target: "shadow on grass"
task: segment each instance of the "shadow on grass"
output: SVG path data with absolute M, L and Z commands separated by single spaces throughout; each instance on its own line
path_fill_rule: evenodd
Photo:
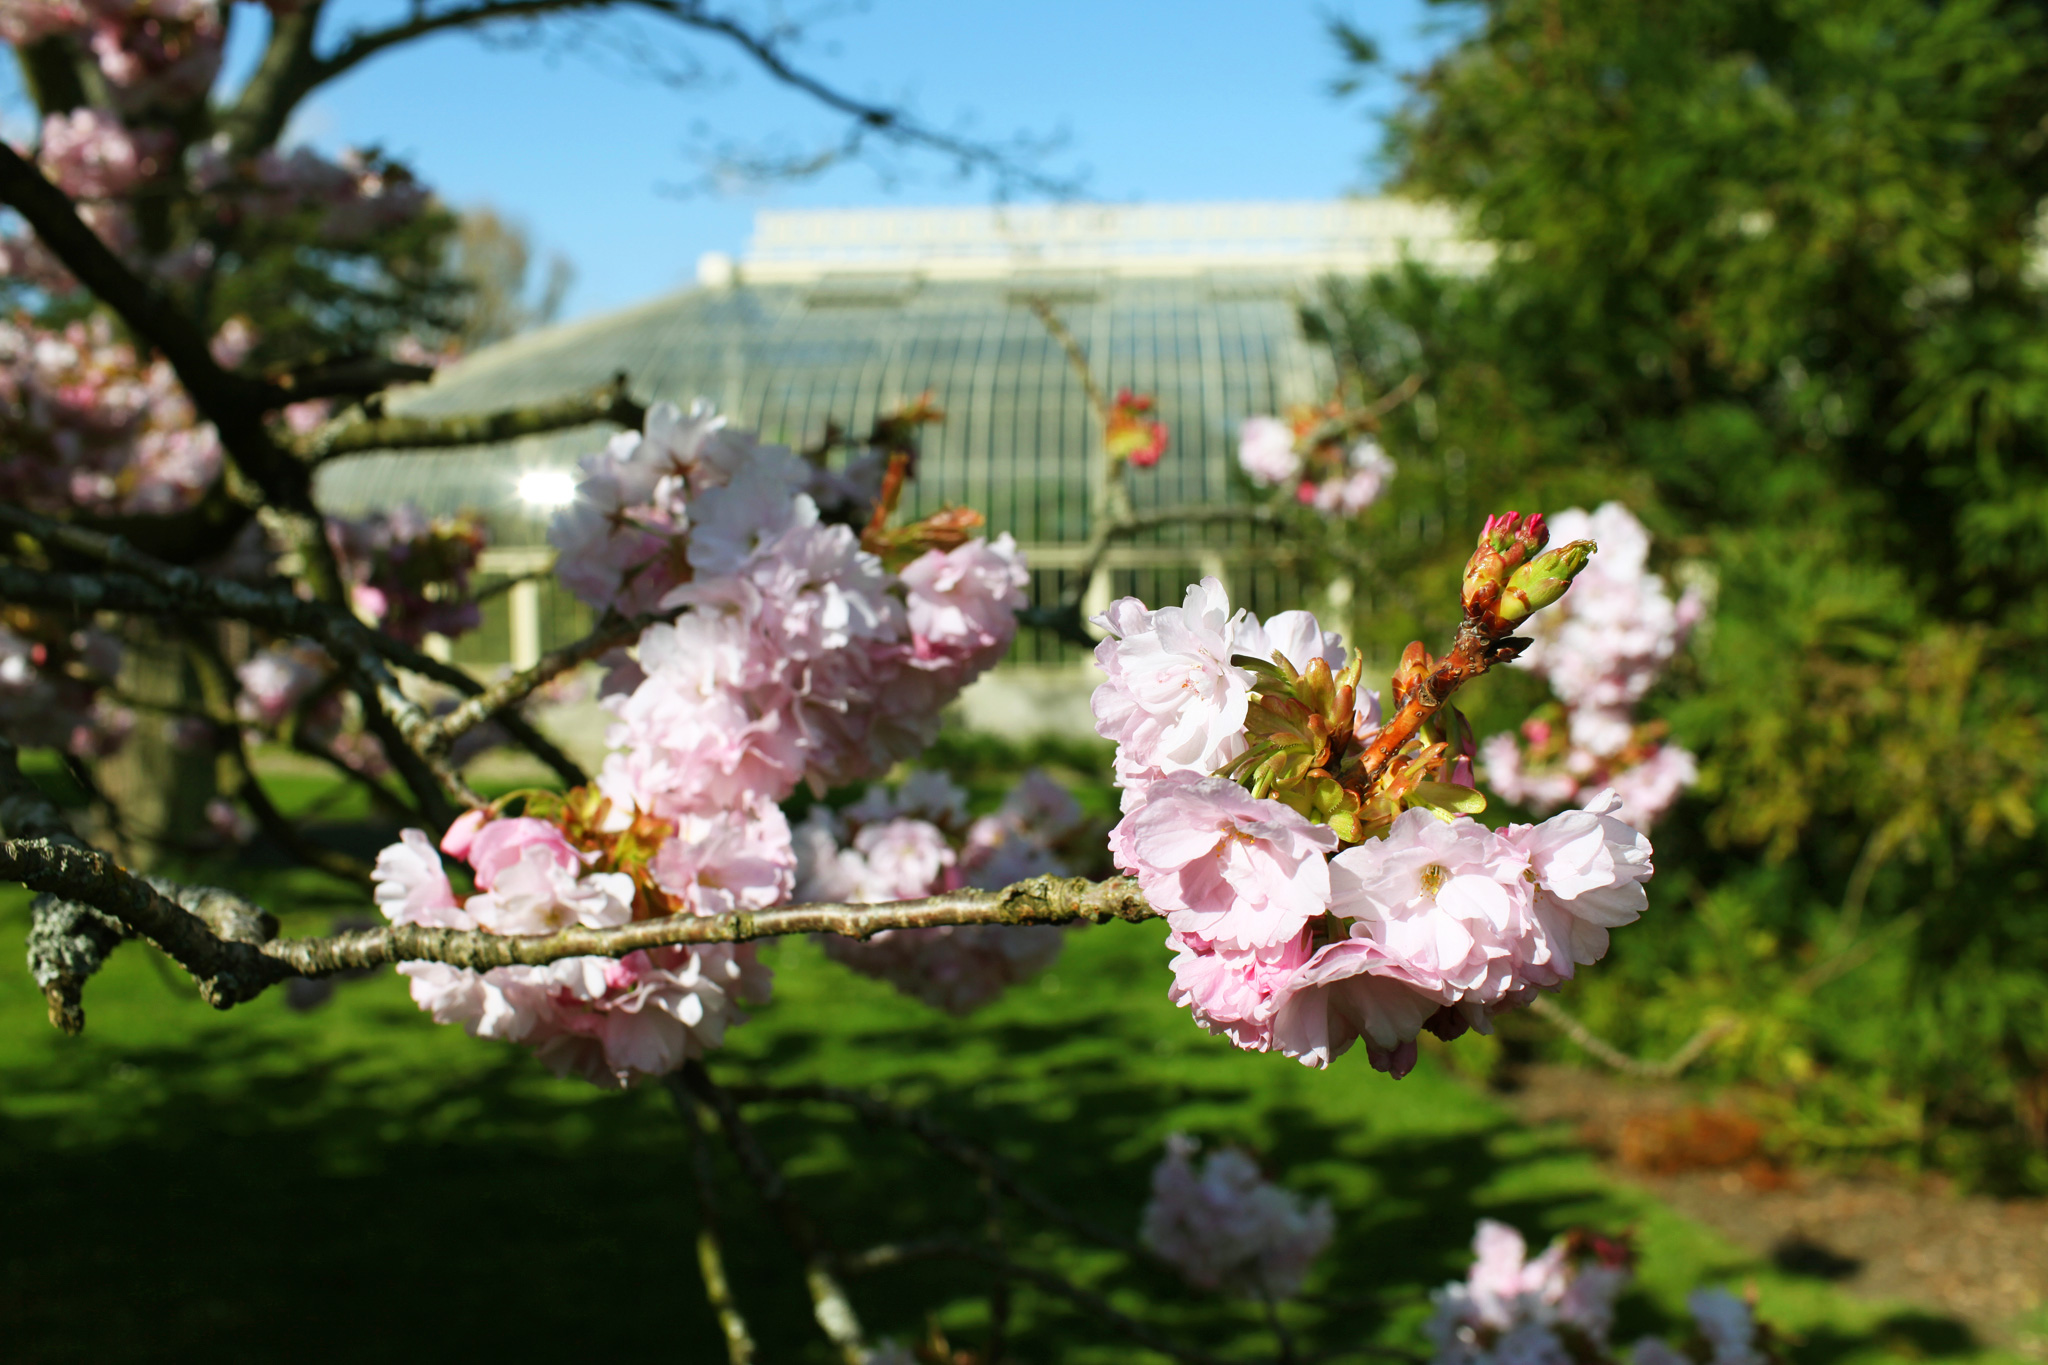
M 175 1025 L 21 1048 L 0 1073 L 0 1207 L 7 1210 L 0 1330 L 10 1362 L 228 1361 L 661 1356 L 710 1362 L 721 1355 L 694 1264 L 695 1211 L 681 1129 L 659 1089 L 611 1096 L 547 1079 L 523 1053 L 428 1027 L 388 980 L 368 983 L 310 1020 L 275 1011 L 247 1028 Z M 713 1072 L 728 1081 L 826 1081 L 879 1089 L 1009 1157 L 1038 1189 L 1113 1231 L 1135 1229 L 1163 1134 L 1175 1128 L 1252 1144 L 1271 1171 L 1337 1205 L 1338 1235 L 1291 1320 L 1311 1354 L 1340 1360 L 1373 1340 L 1418 1348 L 1428 1287 L 1462 1275 L 1473 1224 L 1483 1214 L 1537 1233 L 1583 1218 L 1588 1188 L 1531 1174 L 1573 1160 L 1564 1136 L 1518 1130 L 1441 1076 L 1392 1084 L 1363 1070 L 1313 1077 L 1224 1050 L 1121 999 L 1151 958 L 1091 937 L 1049 978 L 969 1023 L 939 1018 L 794 948 L 778 959 L 785 1000 L 740 1032 Z M 983 1202 L 972 1181 L 904 1136 L 826 1109 L 759 1108 L 757 1130 L 821 1225 L 842 1249 L 982 1227 Z M 1010 1232 L 1018 1255 L 1096 1285 L 1120 1307 L 1222 1356 L 1272 1359 L 1268 1337 L 1246 1306 L 1197 1298 L 1162 1273 L 1130 1267 L 1016 1215 Z M 728 1160 L 720 1159 L 730 1269 L 767 1361 L 827 1362 L 791 1256 Z M 966 1265 L 924 1262 L 858 1280 L 852 1294 L 871 1330 L 906 1338 L 933 1312 L 962 1345 L 980 1340 L 986 1272 Z M 1012 1358 L 1026 1363 L 1154 1360 L 1043 1295 L 1019 1292 Z M 1809 1331 L 1791 1357 L 1820 1365 L 1877 1352 L 1934 1357 L 1968 1352 L 1968 1332 L 1944 1318 L 1895 1316 L 1869 1332 Z M 1638 1294 L 1625 1301 L 1617 1341 L 1674 1326 Z M 122 990 L 157 990 L 132 962 Z

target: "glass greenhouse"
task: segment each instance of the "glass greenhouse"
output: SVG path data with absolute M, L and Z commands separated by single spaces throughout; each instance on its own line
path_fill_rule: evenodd
M 1086 352 L 1098 384 L 1155 394 L 1173 443 L 1156 469 L 1132 471 L 1137 510 L 1231 500 L 1237 425 L 1247 416 L 1318 398 L 1329 386 L 1326 357 L 1300 340 L 1295 308 L 1320 276 L 1383 270 L 1408 257 L 1453 270 L 1482 264 L 1484 249 L 1458 236 L 1445 213 L 1399 200 L 1166 207 L 762 212 L 745 258 L 705 257 L 696 287 L 611 315 L 528 335 L 471 356 L 392 406 L 416 416 L 484 412 L 592 390 L 622 372 L 639 400 L 712 401 L 736 423 L 793 446 L 817 442 L 829 421 L 858 432 L 900 400 L 931 389 L 947 420 L 926 430 L 911 512 L 964 503 L 1024 545 L 1037 601 L 1050 605 L 1068 590 L 1102 498 L 1100 432 L 1066 354 L 1029 305 L 1045 299 Z M 610 433 L 598 427 L 450 453 L 392 452 L 353 457 L 322 470 L 324 504 L 345 514 L 409 501 L 430 512 L 478 511 L 494 528 L 486 570 L 512 579 L 546 566 L 545 513 L 533 506 Z M 1165 530 L 1116 548 L 1089 596 L 1175 597 L 1192 577 L 1215 572 L 1256 610 L 1299 604 L 1299 590 L 1263 568 L 1250 527 Z M 587 628 L 584 609 L 541 579 L 493 598 L 485 630 L 458 646 L 456 658 L 473 664 L 522 663 Z M 1075 647 L 1026 631 L 1010 668 L 1074 674 Z

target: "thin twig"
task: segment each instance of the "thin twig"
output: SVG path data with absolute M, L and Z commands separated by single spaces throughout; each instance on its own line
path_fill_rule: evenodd
M 689 1135 L 693 1177 L 696 1191 L 699 1223 L 697 1256 L 707 1298 L 717 1318 L 726 1343 L 729 1365 L 752 1365 L 756 1348 L 748 1327 L 732 1293 L 724 1261 L 718 1223 L 715 1171 L 711 1150 L 704 1133 L 697 1102 L 678 1073 L 663 1078 Z
M 1114 1307 L 1103 1296 L 1056 1273 L 1015 1260 L 994 1249 L 971 1240 L 942 1238 L 876 1248 L 841 1261 L 842 1267 L 867 1271 L 923 1259 L 968 1260 L 999 1268 L 1010 1278 L 1026 1281 L 1047 1292 L 1064 1299 L 1140 1345 L 1188 1365 L 1225 1365 L 1221 1358 L 1171 1340 L 1157 1330 Z
M 867 1365 L 870 1350 L 856 1313 L 833 1272 L 830 1251 L 791 1194 L 782 1175 L 755 1140 L 736 1103 L 711 1078 L 700 1061 L 692 1059 L 679 1072 L 681 1086 L 717 1114 L 722 1135 L 801 1259 L 817 1323 L 839 1352 L 844 1365 Z
M 1278 1346 L 1277 1365 L 1296 1365 L 1298 1358 L 1296 1343 L 1291 1332 L 1282 1319 L 1278 1302 L 1261 1277 L 1259 1285 L 1259 1295 L 1270 1329 L 1274 1335 Z
M 789 1086 L 729 1086 L 729 1091 L 739 1103 L 823 1103 L 851 1109 L 870 1125 L 891 1125 L 909 1133 L 932 1149 L 1046 1219 L 1084 1239 L 1134 1260 L 1166 1266 L 1150 1249 L 1074 1213 L 1020 1181 L 999 1156 L 951 1131 L 923 1110 L 891 1104 L 855 1090 L 835 1086 L 806 1084 Z
M 1051 305 L 1050 300 L 1042 296 L 1032 296 L 1026 301 L 1029 308 L 1064 352 L 1070 368 L 1081 382 L 1088 401 L 1099 423 L 1107 424 L 1110 414 L 1110 404 L 1095 379 L 1087 354 Z
M 501 719 L 539 688 L 586 661 L 637 639 L 651 625 L 674 618 L 677 612 L 645 614 L 599 626 L 580 639 L 546 653 L 531 666 L 487 686 L 432 722 L 418 739 L 425 754 L 442 754 L 457 737 L 494 718 Z
M 1000 1365 L 1007 1352 L 1007 1335 L 1011 1306 L 1010 1279 L 1006 1265 L 993 1268 L 988 1298 L 989 1328 L 983 1355 L 983 1365 Z M 1001 1190 L 992 1177 L 984 1174 L 978 1182 L 985 1201 L 984 1233 L 993 1249 L 1007 1261 L 1007 1241 Z
M 1669 1057 L 1655 1063 L 1632 1057 L 1596 1035 L 1549 996 L 1539 995 L 1530 1006 L 1531 1012 L 1557 1027 L 1590 1055 L 1612 1069 L 1643 1079 L 1662 1080 L 1675 1079 L 1691 1066 L 1714 1043 L 1735 1029 L 1739 1021 L 1733 1018 L 1722 1019 L 1700 1029 Z

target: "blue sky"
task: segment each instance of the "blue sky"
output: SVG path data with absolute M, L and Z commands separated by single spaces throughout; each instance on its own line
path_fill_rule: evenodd
M 1330 12 L 1343 13 L 1377 37 L 1393 68 L 1417 67 L 1447 43 L 1442 13 L 1414 0 L 871 0 L 841 5 L 810 25 L 796 55 L 817 74 L 857 95 L 905 104 L 930 123 L 1000 140 L 1015 132 L 1064 133 L 1067 146 L 1048 161 L 1057 170 L 1085 169 L 1088 197 L 1114 202 L 1330 197 L 1372 184 L 1368 155 L 1379 137 L 1367 108 L 1388 106 L 1399 94 L 1391 81 L 1345 104 L 1325 93 L 1340 64 L 1323 28 Z M 897 184 L 855 164 L 808 182 L 741 194 L 676 193 L 704 175 L 703 149 L 727 140 L 809 149 L 843 127 L 755 72 L 743 55 L 708 38 L 688 41 L 705 77 L 678 90 L 633 72 L 623 58 L 545 48 L 510 50 L 458 34 L 390 51 L 322 90 L 304 110 L 292 133 L 325 149 L 374 143 L 407 160 L 455 205 L 488 204 L 525 223 L 541 252 L 566 253 L 578 270 L 568 316 L 613 309 L 688 282 L 702 251 L 741 252 L 756 208 L 982 202 L 993 192 L 986 180 L 960 181 L 935 157 L 896 158 Z M 261 10 L 239 4 L 229 70 L 245 69 L 262 32 Z M 329 9 L 337 29 L 393 13 L 394 0 L 340 0 Z M 633 29 L 610 22 L 598 30 L 614 43 Z

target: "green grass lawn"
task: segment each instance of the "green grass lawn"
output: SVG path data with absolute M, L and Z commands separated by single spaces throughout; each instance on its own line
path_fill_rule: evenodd
M 662 1090 L 609 1094 L 550 1076 L 521 1050 L 434 1025 L 415 1010 L 395 973 L 343 986 L 325 1009 L 294 1014 L 277 991 L 227 1014 L 210 1011 L 150 948 L 129 944 L 86 992 L 87 1032 L 68 1039 L 51 1030 L 21 960 L 26 900 L 0 896 L 0 1257 L 0 1358 L 8 1361 L 550 1359 L 643 1352 L 693 1362 L 724 1358 L 694 1268 L 695 1207 L 682 1128 Z M 1290 1316 L 1313 1353 L 1376 1343 L 1419 1349 L 1429 1287 L 1462 1274 L 1475 1218 L 1502 1217 L 1538 1240 L 1574 1224 L 1636 1231 L 1644 1259 L 1616 1339 L 1673 1326 L 1696 1284 L 1757 1285 L 1763 1316 L 1790 1334 L 1798 1362 L 2009 1358 L 1977 1350 L 1957 1323 L 1859 1302 L 1772 1270 L 1601 1174 L 1559 1131 L 1530 1131 L 1433 1059 L 1397 1084 L 1350 1056 L 1328 1073 L 1230 1049 L 1167 1004 L 1162 927 L 1113 925 L 1075 931 L 1057 968 L 963 1023 L 831 964 L 807 941 L 770 945 L 776 995 L 710 1064 L 725 1081 L 826 1081 L 925 1106 L 1012 1159 L 1042 1191 L 1116 1230 L 1134 1231 L 1163 1138 L 1176 1128 L 1249 1145 L 1285 1184 L 1333 1199 L 1339 1232 Z M 973 1182 L 894 1132 L 871 1132 L 828 1111 L 761 1111 L 760 1132 L 832 1239 L 843 1248 L 980 1226 L 982 1207 Z M 1225 1355 L 1272 1358 L 1259 1318 L 1019 1218 L 1010 1235 L 1020 1256 L 1100 1287 L 1119 1306 Z M 767 1362 L 828 1360 L 789 1254 L 728 1161 L 722 1193 L 732 1269 Z M 933 1314 L 961 1344 L 974 1345 L 984 1318 L 983 1272 L 942 1262 L 881 1272 L 853 1283 L 854 1301 L 875 1333 L 910 1336 Z M 1029 1362 L 1155 1361 L 1062 1305 L 1027 1291 L 1019 1294 L 1012 1358 Z M 364 898 L 319 879 L 244 862 L 211 874 L 286 910 L 286 933 L 317 933 Z
M 9 1361 L 412 1359 L 489 1352 L 521 1360 L 642 1349 L 689 1361 L 719 1358 L 690 1251 L 695 1219 L 679 1125 L 662 1091 L 610 1095 L 550 1077 L 518 1050 L 430 1024 L 391 975 L 345 987 L 325 1010 L 294 1015 L 275 994 L 227 1015 L 205 1009 L 148 949 L 128 946 L 89 992 L 87 1034 L 67 1040 L 47 1028 L 34 987 L 18 969 L 0 976 L 0 1208 L 7 1211 L 0 1335 Z M 1177 1127 L 1253 1145 L 1290 1186 L 1331 1196 L 1340 1226 L 1298 1319 L 1319 1347 L 1375 1340 L 1415 1346 L 1427 1287 L 1459 1273 L 1474 1218 L 1489 1213 L 1539 1236 L 1578 1222 L 1640 1231 L 1642 1287 L 1625 1302 L 1622 1337 L 1668 1324 L 1691 1284 L 1757 1282 L 1765 1316 L 1797 1334 L 1799 1361 L 1980 1357 L 1953 1323 L 1861 1305 L 1757 1265 L 1641 1197 L 1611 1186 L 1557 1134 L 1519 1129 L 1493 1104 L 1431 1064 L 1397 1084 L 1352 1059 L 1327 1074 L 1232 1050 L 1200 1034 L 1166 1004 L 1158 930 L 1117 925 L 1077 931 L 1056 971 L 961 1024 L 836 967 L 805 942 L 776 946 L 777 996 L 714 1062 L 717 1075 L 873 1086 L 934 1109 L 1027 1167 L 1038 1186 L 1113 1227 L 1134 1228 L 1162 1137 Z M 973 1186 L 901 1139 L 809 1112 L 762 1120 L 762 1132 L 838 1242 L 850 1246 L 979 1221 Z M 729 1171 L 734 1270 L 768 1360 L 823 1360 L 790 1260 Z M 1119 1306 L 1177 1325 L 1219 1351 L 1259 1348 L 1255 1319 L 1049 1235 L 1025 1236 L 1026 1255 L 1113 1288 Z M 982 1311 L 976 1272 L 923 1266 L 857 1282 L 855 1300 L 877 1331 L 912 1333 L 928 1309 L 969 1342 Z M 1031 1362 L 1150 1359 L 1052 1304 L 1024 1295 L 1017 1358 Z M 17 899 L 4 914 L 7 960 L 18 963 L 26 915 Z

